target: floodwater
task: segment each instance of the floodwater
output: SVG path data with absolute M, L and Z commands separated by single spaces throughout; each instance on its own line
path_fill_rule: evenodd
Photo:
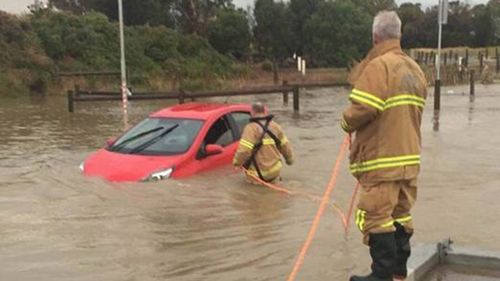
M 77 103 L 74 114 L 67 113 L 65 98 L 55 96 L 38 97 L 20 94 L 18 98 L 6 97 L 0 99 L 0 280 L 190 280 L 286 280 L 309 229 L 318 204 L 302 197 L 290 197 L 265 188 L 246 184 L 242 176 L 228 167 L 181 181 L 171 180 L 146 184 L 133 183 L 119 184 L 82 176 L 77 166 L 92 152 L 101 147 L 109 137 L 117 135 L 123 128 L 120 107 L 116 102 L 94 103 Z M 417 230 L 413 243 L 434 243 L 450 236 L 457 245 L 499 250 L 500 178 L 499 151 L 500 87 L 477 87 L 477 97 L 473 105 L 463 93 L 467 88 L 443 89 L 440 132 L 432 130 L 432 98 L 428 100 L 423 125 L 423 168 L 420 180 L 419 198 L 414 213 Z M 301 93 L 301 114 L 294 114 L 291 105 L 283 106 L 280 95 L 259 96 L 260 100 L 266 102 L 286 131 L 296 151 L 297 163 L 283 171 L 284 187 L 321 195 L 328 181 L 343 135 L 338 125 L 339 114 L 347 104 L 347 89 L 319 89 Z M 323 217 L 319 229 L 296 280 L 347 280 L 350 273 L 364 273 L 368 271 L 370 259 L 352 220 L 349 238 L 345 239 L 339 217 L 329 209 Z M 344 163 L 333 198 L 342 208 L 347 209 L 354 185 Z M 130 122 L 135 123 L 167 103 L 155 102 L 133 102 L 130 107 Z M 227 102 L 252 102 L 250 97 L 230 98 Z
M 441 266 L 432 271 L 431 273 L 424 277 L 423 281 L 491 281 L 500 280 L 500 271 L 496 271 L 481 269 L 473 268 L 465 266 L 451 265 L 444 265 L 446 266 Z

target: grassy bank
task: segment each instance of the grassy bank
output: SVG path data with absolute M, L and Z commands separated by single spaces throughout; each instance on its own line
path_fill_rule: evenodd
M 63 88 L 68 84 L 74 84 L 74 80 L 59 79 L 57 73 L 63 72 L 115 70 L 119 69 L 119 59 L 118 26 L 99 13 L 90 13 L 80 16 L 46 10 L 35 14 L 18 17 L 0 11 L 0 73 L 0 93 L 41 92 Z M 223 81 L 247 76 L 250 71 L 247 67 L 216 52 L 204 38 L 194 35 L 182 35 L 165 27 L 133 26 L 125 29 L 127 63 L 131 75 L 129 80 L 134 87 L 151 89 L 164 88 L 180 79 L 186 89 L 218 88 Z M 78 84 L 111 88 L 116 87 L 117 78 L 105 78 L 91 77 L 84 79 L 76 79 Z

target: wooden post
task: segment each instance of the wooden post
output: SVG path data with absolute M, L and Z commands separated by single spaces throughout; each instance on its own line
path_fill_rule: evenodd
M 451 49 L 449 52 L 448 58 L 449 56 L 450 63 L 451 63 L 453 56 L 453 52 Z
M 179 101 L 180 104 L 184 104 L 185 102 L 185 94 L 184 90 L 181 89 L 179 92 L 179 93 L 178 97 Z
M 495 48 L 496 52 L 496 73 L 498 74 L 500 71 L 500 61 L 498 48 Z
M 70 90 L 67 93 L 68 110 L 68 112 L 73 113 L 74 111 L 74 92 Z
M 439 80 L 435 80 L 434 97 L 434 109 L 435 111 L 439 111 L 440 110 L 440 106 L 441 86 L 441 81 Z
M 474 70 L 471 70 L 470 73 L 470 101 L 474 101 L 475 91 L 475 87 L 474 82 L 475 84 Z
M 489 55 L 488 48 L 485 48 L 485 58 L 488 59 L 489 57 Z
M 294 112 L 298 112 L 300 108 L 299 103 L 299 86 L 295 85 L 293 89 L 293 106 Z
M 436 63 L 435 59 L 436 59 L 435 53 L 433 52 L 431 52 L 431 65 L 437 65 L 434 63 Z
M 283 92 L 283 104 L 288 104 L 288 90 L 285 89 Z M 287 88 L 288 84 L 288 81 L 286 80 L 284 80 L 282 85 L 283 85 L 284 88 Z
M 455 53 L 454 59 L 456 64 L 457 62 L 458 64 L 458 58 L 459 60 L 458 55 L 458 53 Z
M 75 84 L 74 87 L 74 95 L 77 97 L 81 96 L 80 95 L 80 86 L 77 84 Z
M 484 59 L 484 55 L 482 52 L 480 55 L 480 71 L 481 73 L 483 69 Z
M 278 71 L 278 67 L 277 64 L 276 59 L 274 59 L 272 64 L 273 72 L 273 79 L 274 85 L 278 85 L 279 81 Z
M 445 54 L 444 52 L 444 66 L 448 65 L 447 64 L 447 57 L 448 57 L 446 52 Z
M 469 59 L 469 55 L 468 48 L 466 48 L 465 59 L 463 63 L 464 66 L 467 67 L 468 67 Z

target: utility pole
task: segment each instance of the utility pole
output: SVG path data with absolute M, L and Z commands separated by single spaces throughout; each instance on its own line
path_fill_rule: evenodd
M 123 13 L 123 9 L 122 0 L 118 0 L 119 18 L 119 22 L 120 44 L 121 67 L 121 84 L 122 104 L 124 116 L 124 123 L 127 127 L 127 113 L 128 99 L 127 94 L 128 96 L 127 80 L 126 69 L 125 54 L 124 31 Z
M 441 53 L 442 29 L 442 25 L 447 23 L 448 11 L 448 0 L 439 0 L 438 23 L 438 47 L 435 65 L 436 65 L 436 75 L 434 97 L 434 130 L 438 131 L 439 127 L 439 116 L 441 93 L 441 84 L 440 61 Z

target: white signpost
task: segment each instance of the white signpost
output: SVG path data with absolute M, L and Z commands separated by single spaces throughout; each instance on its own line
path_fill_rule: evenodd
M 438 49 L 435 63 L 436 67 L 436 74 L 434 94 L 434 116 L 433 129 L 438 132 L 439 128 L 439 117 L 440 105 L 441 83 L 440 67 L 441 63 L 441 52 L 442 30 L 442 25 L 447 23 L 448 13 L 448 0 L 439 0 L 438 13 Z
M 122 104 L 124 116 L 124 126 L 127 127 L 128 125 L 127 107 L 128 105 L 128 93 L 129 93 L 127 85 L 126 68 L 125 55 L 124 32 L 123 9 L 122 0 L 118 0 L 119 18 L 119 23 L 120 45 L 120 53 L 121 59 L 120 57 L 121 67 L 121 84 Z

